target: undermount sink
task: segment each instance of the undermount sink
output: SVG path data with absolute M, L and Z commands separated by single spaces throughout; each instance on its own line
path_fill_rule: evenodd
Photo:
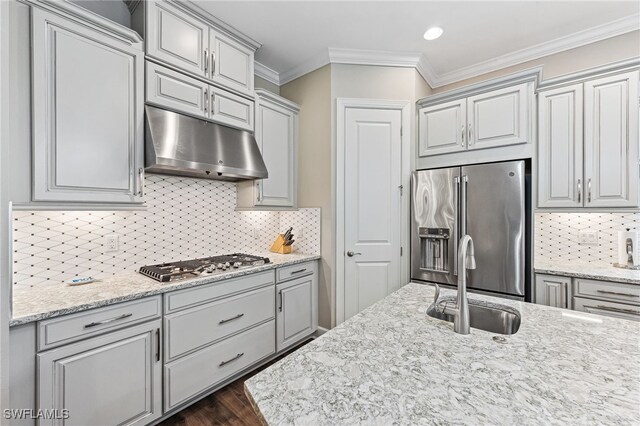
M 512 308 L 506 306 L 477 300 L 469 299 L 468 301 L 470 322 L 470 327 L 498 334 L 509 335 L 515 334 L 519 329 L 521 322 L 521 317 L 518 311 Z M 427 309 L 427 314 L 431 317 L 454 323 L 454 316 L 442 312 L 444 305 L 448 303 L 455 305 L 455 298 L 447 298 L 440 299 L 437 305 L 433 304 Z

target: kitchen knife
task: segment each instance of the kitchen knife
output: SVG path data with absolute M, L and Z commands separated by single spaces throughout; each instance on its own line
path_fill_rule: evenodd
M 284 244 L 284 246 L 288 246 L 292 245 L 295 240 L 291 239 L 293 240 L 286 241 Z
M 290 227 L 285 233 L 283 237 L 286 240 L 290 238 L 292 230 L 293 230 L 293 227 Z

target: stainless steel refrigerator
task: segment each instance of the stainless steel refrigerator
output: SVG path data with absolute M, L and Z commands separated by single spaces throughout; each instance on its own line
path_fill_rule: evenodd
M 467 233 L 473 238 L 475 249 L 476 269 L 466 271 L 469 291 L 486 292 L 500 296 L 530 300 L 530 271 L 529 256 L 530 221 L 529 214 L 530 200 L 529 177 L 525 161 L 507 162 L 418 171 L 412 174 L 411 279 L 454 286 L 457 282 L 457 252 L 459 239 Z

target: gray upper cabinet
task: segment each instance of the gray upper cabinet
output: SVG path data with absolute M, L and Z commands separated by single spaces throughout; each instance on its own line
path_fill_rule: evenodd
M 638 105 L 638 82 L 640 75 L 638 71 L 632 71 L 540 91 L 538 104 L 539 118 L 538 193 L 538 207 L 546 208 L 595 207 L 636 207 L 640 205 L 639 196 L 640 172 L 639 168 Z
M 33 111 L 33 201 L 95 203 L 141 203 L 143 194 L 142 170 L 143 164 L 143 59 L 140 40 L 126 40 L 77 20 L 34 7 L 32 11 Z
M 466 135 L 466 99 L 462 99 L 420 109 L 419 112 L 419 156 L 423 157 L 431 155 L 465 151 L 467 142 Z
M 299 106 L 283 98 L 265 90 L 256 90 L 256 107 L 255 136 L 269 174 L 268 178 L 251 182 L 243 182 L 238 184 L 238 206 L 242 208 L 263 207 L 280 207 L 291 208 L 297 206 L 296 163 L 298 120 Z
M 450 99 L 453 95 L 434 100 L 427 98 L 418 102 L 419 137 L 418 158 L 430 157 L 435 155 L 459 153 L 467 151 L 531 143 L 531 111 L 533 103 L 533 82 L 518 84 L 487 91 L 486 87 L 482 89 L 473 89 L 469 96 L 444 102 L 445 99 Z
M 148 55 L 189 72 L 205 77 L 209 59 L 205 55 L 208 49 L 209 41 L 209 28 L 207 24 L 195 18 L 169 2 L 148 1 L 147 6 L 147 18 L 146 47 Z
M 186 9 L 184 5 L 180 5 L 167 1 L 147 1 L 146 6 L 146 29 L 147 53 L 149 57 L 243 95 L 252 97 L 254 86 L 254 52 L 259 45 L 251 43 L 243 43 L 237 38 L 227 34 L 196 10 Z
M 162 397 L 160 339 L 160 319 L 144 324 L 47 351 L 38 354 L 38 409 L 57 410 L 61 419 L 39 419 L 39 425 L 95 425 L 99 424 L 128 425 L 143 425 L 151 423 L 162 415 Z M 64 418 L 64 410 L 68 410 L 68 418 Z
M 639 112 L 638 105 L 639 99 L 638 82 L 640 75 L 638 71 L 626 73 L 584 82 L 584 97 L 585 109 L 584 124 L 585 128 L 584 139 L 585 154 L 584 156 L 586 188 L 586 207 L 637 207 L 639 203 L 639 147 L 638 126 Z

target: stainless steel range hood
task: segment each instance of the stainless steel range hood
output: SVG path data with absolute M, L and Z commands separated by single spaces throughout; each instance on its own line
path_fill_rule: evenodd
M 146 105 L 145 161 L 146 171 L 157 173 L 234 181 L 268 178 L 268 173 L 255 139 L 252 133 L 236 129 Z

